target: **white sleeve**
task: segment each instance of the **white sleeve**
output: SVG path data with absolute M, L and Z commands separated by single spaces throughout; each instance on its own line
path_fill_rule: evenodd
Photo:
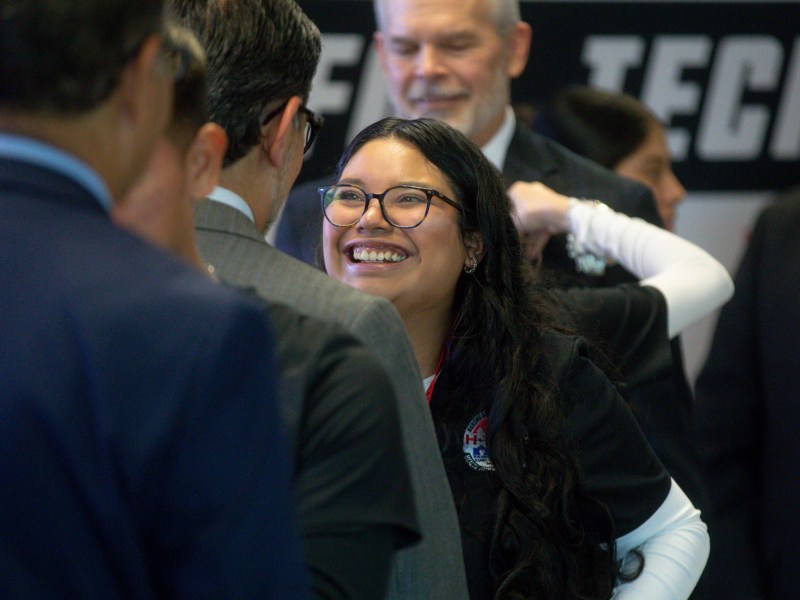
M 613 600 L 678 600 L 688 598 L 702 573 L 709 555 L 710 544 L 706 526 L 700 518 L 700 511 L 695 508 L 673 479 L 669 494 L 657 511 L 644 523 L 636 529 L 616 540 L 617 557 L 623 561 L 623 572 L 630 569 L 638 563 L 638 557 L 629 553 L 634 549 L 638 549 L 644 557 L 644 567 L 640 575 L 632 581 L 618 582 L 612 595 Z
M 705 316 L 729 300 L 733 293 L 733 283 L 725 267 L 703 249 L 680 237 L 644 221 L 615 212 L 604 205 L 570 199 L 568 218 L 571 232 L 577 244 L 595 254 L 617 262 L 640 279 L 640 284 L 657 288 L 665 296 L 668 313 L 668 336 L 673 338 L 690 324 Z

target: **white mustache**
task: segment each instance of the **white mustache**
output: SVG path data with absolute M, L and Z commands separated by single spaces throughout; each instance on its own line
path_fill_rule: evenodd
M 416 82 L 410 86 L 406 93 L 407 99 L 411 101 L 449 99 L 467 96 L 468 90 L 458 87 L 436 83 Z

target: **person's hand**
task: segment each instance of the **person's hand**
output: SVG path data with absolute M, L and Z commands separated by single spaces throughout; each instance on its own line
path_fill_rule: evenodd
M 569 223 L 567 217 L 568 205 L 568 197 L 558 193 L 540 182 L 518 182 L 512 184 L 508 190 L 508 195 L 511 201 L 515 222 L 520 233 L 536 233 L 542 231 L 552 234 L 560 233 L 568 231 Z
M 540 182 L 518 182 L 511 185 L 507 191 L 512 207 L 512 214 L 520 236 L 525 257 L 531 260 L 538 260 L 551 235 L 568 231 L 569 225 L 567 214 L 569 206 L 567 197 L 554 191 Z

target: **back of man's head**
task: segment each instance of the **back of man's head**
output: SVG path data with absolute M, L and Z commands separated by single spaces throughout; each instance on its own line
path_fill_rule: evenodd
M 87 112 L 106 100 L 116 88 L 123 68 L 136 54 L 143 40 L 161 28 L 163 0 L 3 0 L 0 10 L 0 109 L 43 115 L 72 115 Z
M 259 141 L 261 119 L 268 104 L 296 95 L 307 99 L 321 50 L 321 36 L 318 29 L 293 0 L 168 0 L 170 17 L 196 33 L 207 54 L 210 120 L 223 127 L 230 139 L 223 166 L 228 166 L 240 159 Z

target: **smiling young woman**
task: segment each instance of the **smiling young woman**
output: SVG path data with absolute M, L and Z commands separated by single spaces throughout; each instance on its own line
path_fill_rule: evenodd
M 379 138 L 366 143 L 348 162 L 338 178 L 338 187 L 347 184 L 349 209 L 356 220 L 348 219 L 348 226 L 334 226 L 342 212 L 342 201 L 332 200 L 325 205 L 326 223 L 324 238 L 326 269 L 330 275 L 368 293 L 385 297 L 394 303 L 405 323 L 414 345 L 423 375 L 431 375 L 439 357 L 443 338 L 449 325 L 456 286 L 463 268 L 472 264 L 472 256 L 477 256 L 479 251 L 473 239 L 471 250 L 465 242 L 457 219 L 461 206 L 455 201 L 456 191 L 443 174 L 412 145 L 399 139 Z M 401 219 L 411 210 L 421 216 L 411 228 L 392 225 L 392 214 Z M 433 190 L 428 195 L 407 187 L 405 193 L 396 197 L 397 202 L 387 205 L 387 199 L 395 199 L 393 188 L 411 186 Z M 358 188 L 375 191 L 375 199 L 351 200 Z M 401 201 L 404 205 L 415 204 L 412 208 L 397 208 Z M 378 201 L 378 190 L 388 194 Z
M 389 298 L 396 306 L 410 334 L 429 395 L 431 409 L 459 517 L 471 598 L 608 598 L 615 588 L 619 598 L 635 593 L 647 598 L 687 598 L 704 566 L 708 551 L 708 536 L 698 513 L 653 454 L 623 400 L 603 373 L 588 358 L 585 343 L 551 328 L 546 304 L 530 282 L 502 179 L 476 146 L 451 127 L 435 120 L 384 119 L 359 133 L 345 151 L 337 170 L 337 185 L 346 185 L 347 219 L 338 210 L 335 192 L 321 190 L 324 213 L 323 249 L 327 273 L 362 290 Z M 424 218 L 414 226 L 401 226 L 395 202 L 425 204 Z M 433 192 L 395 197 L 391 189 L 400 186 L 424 188 Z M 666 552 L 651 552 L 658 545 Z

